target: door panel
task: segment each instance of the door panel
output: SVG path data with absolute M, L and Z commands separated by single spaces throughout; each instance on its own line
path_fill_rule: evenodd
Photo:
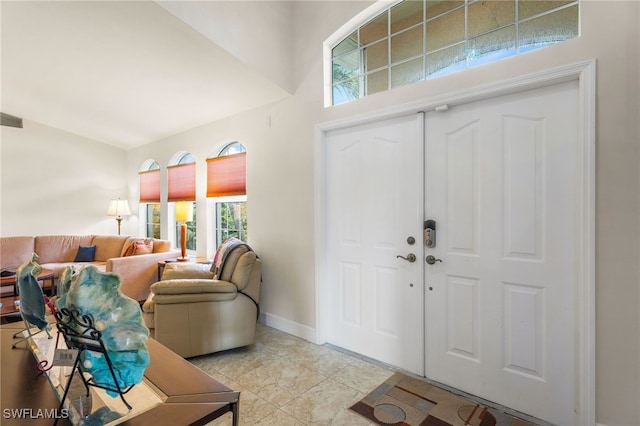
M 423 374 L 424 364 L 423 292 L 422 239 L 422 134 L 420 129 L 424 119 L 411 116 L 327 133 L 327 258 L 329 290 L 329 303 L 332 308 L 328 330 L 328 341 L 333 344 L 408 370 L 417 374 Z M 418 260 L 412 263 L 396 256 L 406 256 L 412 252 Z M 408 244 L 407 237 L 415 238 L 415 244 Z
M 576 81 L 455 107 L 446 112 L 431 112 L 426 117 L 425 179 L 425 218 L 437 220 L 438 245 L 424 252 L 443 260 L 426 267 L 426 377 L 557 424 L 574 424 L 576 353 L 575 327 L 576 267 L 578 240 L 575 221 L 578 200 L 576 183 L 578 94 Z

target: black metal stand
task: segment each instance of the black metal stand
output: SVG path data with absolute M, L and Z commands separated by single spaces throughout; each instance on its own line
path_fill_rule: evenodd
M 92 317 L 87 314 L 82 314 L 76 310 L 71 310 L 67 308 L 63 308 L 55 312 L 55 316 L 57 323 L 57 327 L 62 334 L 69 349 L 77 349 L 78 353 L 75 359 L 74 365 L 58 409 L 62 411 L 64 403 L 69 391 L 73 377 L 77 370 L 85 386 L 88 398 L 89 394 L 89 386 L 100 388 L 109 391 L 117 393 L 127 408 L 131 410 L 132 408 L 123 396 L 135 385 L 130 385 L 125 389 L 121 389 L 116 377 L 116 373 L 108 352 L 102 340 L 102 333 L 95 328 Z M 80 356 L 83 351 L 91 351 L 103 354 L 112 376 L 114 385 L 108 386 L 96 383 L 92 377 L 87 380 L 84 376 L 79 365 Z

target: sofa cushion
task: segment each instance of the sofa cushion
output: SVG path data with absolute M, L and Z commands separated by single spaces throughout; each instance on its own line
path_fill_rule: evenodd
M 109 235 L 94 235 L 91 245 L 95 245 L 96 247 L 95 260 L 103 262 L 112 258 L 120 257 L 123 247 L 129 236 Z
M 15 237 L 4 237 L 0 238 L 0 266 L 3 268 L 17 268 L 30 258 L 31 254 L 35 251 L 35 239 L 31 236 L 17 236 Z
M 93 262 L 95 258 L 96 246 L 79 246 L 77 253 L 74 259 L 74 262 Z
M 153 251 L 154 253 L 167 252 L 171 250 L 171 242 L 167 240 L 154 239 Z
M 122 257 L 145 254 L 149 254 L 153 253 L 153 246 L 154 242 L 153 239 L 135 239 L 129 238 L 123 247 L 121 258 Z
M 68 235 L 51 235 L 47 236 L 35 236 L 35 252 L 40 256 L 40 264 L 62 262 L 73 262 L 78 250 L 78 246 L 88 246 L 92 245 L 93 235 L 80 236 Z

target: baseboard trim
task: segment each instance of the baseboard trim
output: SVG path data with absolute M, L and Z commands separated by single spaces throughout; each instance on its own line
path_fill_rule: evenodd
M 316 343 L 316 330 L 308 326 L 268 313 L 261 312 L 259 319 L 260 322 L 268 326 L 295 336 L 311 342 Z

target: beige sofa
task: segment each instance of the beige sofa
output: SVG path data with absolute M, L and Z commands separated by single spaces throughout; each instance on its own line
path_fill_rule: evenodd
M 244 245 L 231 252 L 220 274 L 220 279 L 213 279 L 214 274 L 210 270 L 211 265 L 190 263 L 170 263 L 166 265 L 161 280 L 150 287 L 152 292 L 142 308 L 145 325 L 150 329 L 152 337 L 178 354 L 186 358 L 249 345 L 255 343 L 256 324 L 258 319 L 261 278 L 261 262 L 253 251 L 249 251 Z
M 48 235 L 46 236 L 20 236 L 0 238 L 0 266 L 4 269 L 15 269 L 36 253 L 39 257 L 39 263 L 44 268 L 53 270 L 56 279 L 65 267 L 70 266 L 77 268 L 95 264 L 101 271 L 118 273 L 121 277 L 121 292 L 137 301 L 144 301 L 149 294 L 151 284 L 157 281 L 158 262 L 165 259 L 178 257 L 181 253 L 171 250 L 170 241 L 129 236 L 109 235 Z M 87 247 L 95 246 L 95 253 L 93 261 L 83 262 L 74 262 L 80 246 Z M 145 245 L 139 252 L 152 251 L 147 254 L 137 254 L 132 251 Z

